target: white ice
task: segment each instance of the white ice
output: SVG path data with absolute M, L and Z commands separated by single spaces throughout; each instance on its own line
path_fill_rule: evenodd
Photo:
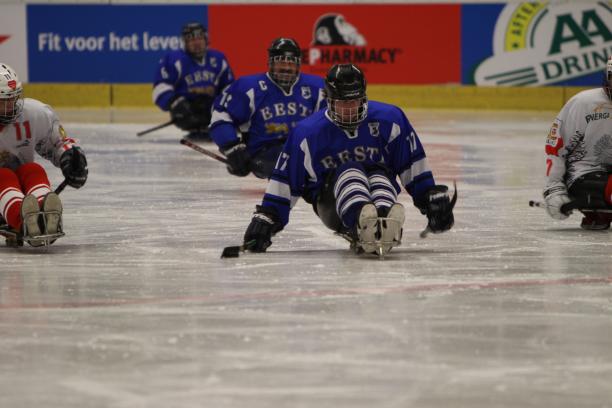
M 138 139 L 134 134 L 157 123 L 123 124 L 65 123 L 68 133 L 80 139 L 89 159 L 90 177 L 84 189 L 63 191 L 65 237 L 48 249 L 0 247 L 0 407 L 116 408 L 241 407 L 378 407 L 612 407 L 612 233 L 581 231 L 579 213 L 562 222 L 550 219 L 543 210 L 527 206 L 529 199 L 540 199 L 544 176 L 544 141 L 554 113 L 421 112 L 406 111 L 425 146 L 438 183 L 457 181 L 459 199 L 455 211 L 456 225 L 450 233 L 418 238 L 426 223 L 405 192 L 400 197 L 408 210 L 403 243 L 383 260 L 351 254 L 345 241 L 328 232 L 305 202 L 297 204 L 287 228 L 275 237 L 267 254 L 243 254 L 237 259 L 219 259 L 223 246 L 238 245 L 267 183 L 262 180 L 229 176 L 222 164 L 179 144 L 180 132 L 167 128 Z M 48 167 L 54 186 L 62 180 L 59 170 Z

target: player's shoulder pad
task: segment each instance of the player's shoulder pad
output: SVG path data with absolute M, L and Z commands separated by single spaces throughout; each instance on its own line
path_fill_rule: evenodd
M 324 88 L 324 79 L 316 75 L 301 73 L 300 76 L 300 85 L 305 85 L 314 86 L 320 88 Z
M 600 87 L 593 89 L 585 90 L 576 94 L 569 99 L 563 107 L 559 115 L 559 119 L 567 119 L 567 115 L 576 115 L 580 116 L 592 109 L 594 105 L 598 105 L 602 103 L 608 103 L 609 101 L 607 97 Z
M 58 117 L 56 113 L 52 107 L 38 100 L 31 98 L 24 98 L 24 113 L 28 115 L 29 118 L 34 119 L 39 119 L 45 118 L 51 122 L 57 119 Z
M 252 88 L 259 89 L 259 81 L 268 81 L 265 74 L 255 74 L 238 77 L 230 86 L 230 93 L 239 92 L 245 92 Z
M 589 102 L 600 103 L 605 103 L 609 102 L 607 97 L 601 88 L 596 88 L 592 89 L 584 90 L 578 93 L 571 97 L 568 103 L 580 103 L 584 102 L 589 103 Z
M 24 98 L 24 109 L 27 109 L 31 113 L 35 113 L 41 115 L 55 115 L 55 111 L 51 107 L 51 106 L 40 101 L 36 99 L 30 98 Z
M 224 53 L 221 51 L 216 49 L 210 48 L 208 48 L 206 52 L 208 54 L 215 57 L 224 59 L 226 58 Z
M 184 59 L 185 57 L 189 58 L 189 56 L 182 50 L 173 50 L 166 53 L 161 60 L 169 63 L 173 63 L 178 60 Z
M 394 105 L 378 101 L 370 100 L 368 103 L 368 117 L 374 118 L 380 121 L 389 121 L 398 123 L 407 119 L 403 111 L 398 107 Z

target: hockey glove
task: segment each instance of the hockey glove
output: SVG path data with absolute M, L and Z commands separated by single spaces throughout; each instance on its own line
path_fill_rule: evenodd
M 424 211 L 428 219 L 428 228 L 434 233 L 440 233 L 451 229 L 454 224 L 453 210 L 456 200 L 456 192 L 451 200 L 448 193 L 448 187 L 445 185 L 436 185 L 429 190 L 426 194 L 426 207 Z
M 282 229 L 277 220 L 278 218 L 275 211 L 271 208 L 267 208 L 262 206 L 256 206 L 256 210 L 244 236 L 244 244 L 246 249 L 255 252 L 265 252 L 268 247 L 272 244 L 271 240 L 271 236 Z
M 185 97 L 179 96 L 171 102 L 170 106 L 170 110 L 171 118 L 174 124 L 178 127 L 183 130 L 190 130 L 194 129 L 198 127 L 198 121 L 195 117 L 192 111 L 190 103 Z
M 60 167 L 64 176 L 71 187 L 78 189 L 84 185 L 88 176 L 88 167 L 86 158 L 80 147 L 75 146 L 70 149 L 65 151 L 60 158 Z
M 231 145 L 220 150 L 227 157 L 227 168 L 229 173 L 241 177 L 247 176 L 251 172 L 250 164 L 251 158 L 244 143 L 238 142 L 237 144 Z
M 571 213 L 571 210 L 567 213 L 561 211 L 561 207 L 565 204 L 569 203 L 571 200 L 568 195 L 567 190 L 565 186 L 555 186 L 557 187 L 552 187 L 544 191 L 543 195 L 546 205 L 546 209 L 549 215 L 553 218 L 558 220 L 562 220 L 568 218 Z

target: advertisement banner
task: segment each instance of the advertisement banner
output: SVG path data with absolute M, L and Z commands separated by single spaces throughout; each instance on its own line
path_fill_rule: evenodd
M 27 57 L 26 34 L 26 18 L 25 5 L 15 5 L 0 5 L 0 62 L 7 64 L 17 71 L 18 76 L 23 83 L 28 81 Z
M 536 86 L 547 85 L 600 86 L 607 60 L 612 53 L 612 1 L 602 2 L 532 2 L 462 6 L 462 83 L 490 86 Z
M 324 75 L 331 66 L 337 63 L 355 63 L 363 69 L 370 83 L 387 84 L 433 84 L 460 83 L 460 5 L 441 4 L 431 5 L 406 4 L 402 5 L 345 5 L 341 4 L 325 5 L 212 5 L 208 8 L 211 45 L 225 52 L 237 76 L 267 71 L 267 48 L 274 39 L 280 36 L 295 38 L 303 51 L 303 72 Z
M 164 6 L 160 5 L 44 5 L 34 4 L 27 6 L 28 32 L 29 78 L 31 82 L 67 82 L 138 83 L 152 82 L 158 61 L 166 52 L 181 48 L 180 32 L 183 24 L 193 21 L 207 22 L 207 7 L 203 5 Z

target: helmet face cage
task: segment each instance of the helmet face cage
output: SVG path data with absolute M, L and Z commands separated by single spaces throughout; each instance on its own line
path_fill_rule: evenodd
M 344 99 L 328 98 L 329 115 L 336 124 L 343 129 L 352 130 L 356 129 L 358 125 L 366 119 L 368 106 L 366 96 L 353 99 Z
M 300 72 L 301 60 L 301 51 L 295 40 L 288 38 L 279 38 L 274 40 L 268 51 L 268 62 L 269 74 L 272 80 L 278 84 L 281 88 L 290 88 L 296 81 Z
M 349 130 L 353 130 L 362 122 L 366 119 L 368 107 L 366 92 L 366 83 L 365 78 L 361 70 L 354 65 L 350 64 L 341 64 L 333 66 L 329 71 L 325 81 L 325 89 L 328 105 L 328 113 L 330 117 L 339 127 Z
M 20 89 L 18 93 L 12 97 L 8 98 L 0 97 L 0 124 L 10 124 L 15 122 L 17 117 L 20 115 L 23 109 L 24 100 L 23 99 L 23 95 Z
M 7 65 L 3 64 L 0 64 L 0 124 L 7 124 L 14 123 L 23 110 L 23 89 L 15 71 Z
M 286 56 L 281 55 L 270 57 L 268 62 L 269 68 L 269 75 L 278 85 L 284 88 L 289 88 L 295 83 L 299 74 L 301 62 L 299 57 L 291 56 Z

